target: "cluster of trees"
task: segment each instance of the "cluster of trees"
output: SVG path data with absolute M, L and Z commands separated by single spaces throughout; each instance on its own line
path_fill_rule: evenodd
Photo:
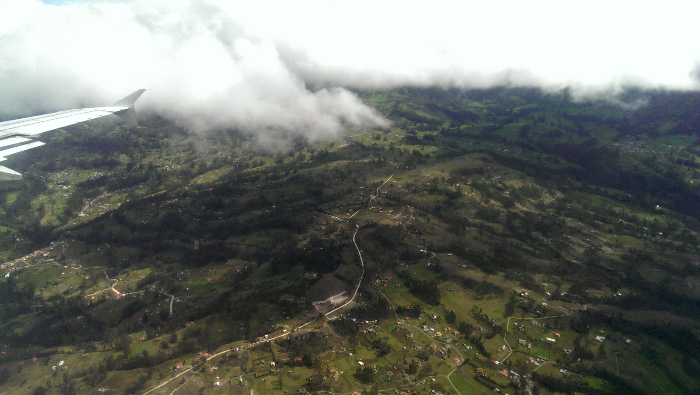
M 3 320 L 8 320 L 19 315 L 30 312 L 34 303 L 35 289 L 35 285 L 30 283 L 20 287 L 14 275 L 0 281 L 0 318 Z
M 332 242 L 324 241 L 318 238 L 313 238 L 307 248 L 299 248 L 293 240 L 288 240 L 275 251 L 271 260 L 271 270 L 274 275 L 289 269 L 298 264 L 303 264 L 306 271 L 316 272 L 321 274 L 333 271 L 341 264 L 341 260 L 343 245 L 338 242 Z
M 279 341 L 279 346 L 285 350 L 291 359 L 302 357 L 302 364 L 309 367 L 320 366 L 318 355 L 326 351 L 332 347 L 326 336 L 317 332 L 310 332 L 310 333 L 288 338 L 280 342 Z
M 438 286 L 438 280 L 424 280 L 412 277 L 406 270 L 398 272 L 398 275 L 404 283 L 409 289 L 412 294 L 422 299 L 427 303 L 433 305 L 439 305 L 441 296 Z
M 342 317 L 340 318 L 329 322 L 331 326 L 338 335 L 349 337 L 353 337 L 357 335 L 360 330 L 358 324 L 354 321 L 346 317 Z
M 391 317 L 391 311 L 390 306 L 386 299 L 381 295 L 363 287 L 362 290 L 362 296 L 363 302 L 352 310 L 353 315 L 359 319 L 383 319 Z
M 381 338 L 378 338 L 373 341 L 372 345 L 377 351 L 377 356 L 380 357 L 384 356 L 390 353 L 393 349 L 393 348 L 389 342 L 385 339 Z
M 415 304 L 413 305 L 408 307 L 398 306 L 396 308 L 396 313 L 401 316 L 408 316 L 412 318 L 417 318 L 421 316 L 423 311 L 422 312 L 422 308 L 420 304 Z
M 374 372 L 374 368 L 368 365 L 363 366 L 358 366 L 353 376 L 356 379 L 362 383 L 366 384 L 370 384 L 376 381 L 376 373 Z

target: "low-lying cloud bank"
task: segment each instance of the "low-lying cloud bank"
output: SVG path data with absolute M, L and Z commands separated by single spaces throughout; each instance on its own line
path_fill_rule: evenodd
M 97 3 L 76 1 L 62 6 L 46 5 L 37 0 L 0 0 L 0 115 L 6 118 L 81 106 L 106 105 L 140 87 L 148 90 L 137 107 L 141 111 L 152 111 L 178 120 L 196 132 L 229 127 L 256 133 L 264 140 L 299 134 L 312 140 L 338 135 L 348 127 L 386 127 L 390 123 L 345 88 L 389 88 L 404 85 L 479 88 L 501 85 L 542 87 L 553 91 L 569 86 L 578 97 L 610 96 L 629 85 L 651 88 L 696 89 L 700 86 L 700 49 L 694 41 L 700 34 L 700 27 L 695 20 L 700 7 L 689 2 L 665 3 L 663 10 L 601 2 L 510 2 L 491 4 L 438 3 L 410 9 L 399 3 L 351 2 L 233 2 L 221 0 L 154 0 Z

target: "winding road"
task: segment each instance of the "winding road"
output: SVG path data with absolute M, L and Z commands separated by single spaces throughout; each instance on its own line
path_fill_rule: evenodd
M 171 298 L 170 303 L 169 312 L 169 316 L 172 316 L 173 312 L 173 305 L 175 298 L 174 296 L 169 294 L 165 292 L 159 291 L 159 293 L 169 296 Z
M 345 307 L 354 301 L 357 295 L 358 291 L 363 279 L 365 271 L 365 267 L 361 252 L 356 242 L 356 236 L 359 230 L 359 225 L 356 225 L 356 229 L 353 235 L 353 242 L 358 254 L 362 268 L 362 272 L 352 296 L 347 302 L 340 306 L 326 313 L 324 317 L 328 317 L 331 314 Z M 330 320 L 332 318 L 327 318 Z
M 365 263 L 362 257 L 362 252 L 357 244 L 357 233 L 360 229 L 360 225 L 355 225 L 355 232 L 352 236 L 352 241 L 354 245 L 362 267 L 362 271 L 356 285 L 351 298 L 346 302 L 323 315 L 323 317 L 329 320 L 333 320 L 330 315 L 354 302 L 356 298 L 365 275 Z M 282 334 L 242 346 L 240 349 L 246 349 L 254 347 L 257 345 L 286 337 L 302 329 L 308 325 L 318 320 L 314 319 L 298 326 L 294 329 Z M 191 366 L 180 373 L 174 376 L 143 393 L 145 395 L 150 393 L 164 386 L 188 372 L 193 372 L 199 368 L 202 364 Z M 227 349 L 207 357 L 206 362 L 223 354 L 230 353 L 232 349 Z M 447 379 L 458 394 L 461 395 L 450 379 L 450 375 L 458 368 L 456 368 L 447 375 Z M 455 349 L 463 362 L 462 353 L 455 347 L 431 338 L 437 342 L 442 343 Z M 377 189 L 377 196 L 379 193 L 379 189 L 387 183 L 394 176 L 393 172 L 390 177 L 381 185 Z M 170 311 L 172 315 L 172 304 L 175 297 L 171 296 L 170 305 Z M 389 300 L 393 313 L 398 318 L 393 305 Z M 171 392 L 172 395 L 183 386 L 181 385 Z M 359 212 L 358 209 L 353 216 Z M 418 327 L 410 325 L 417 329 Z M 374 197 L 369 200 L 374 200 Z M 385 298 L 387 297 L 382 293 Z

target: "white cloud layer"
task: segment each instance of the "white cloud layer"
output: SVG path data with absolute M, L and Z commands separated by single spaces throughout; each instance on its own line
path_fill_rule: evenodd
M 527 2 L 519 1 L 417 3 L 395 2 L 281 2 L 235 2 L 224 0 L 151 0 L 97 3 L 80 1 L 61 6 L 46 5 L 37 0 L 0 0 L 0 115 L 16 116 L 86 105 L 105 105 L 138 88 L 147 88 L 138 109 L 154 111 L 180 120 L 196 131 L 222 127 L 234 127 L 259 133 L 270 140 L 281 134 L 300 133 L 312 139 L 341 133 L 347 126 L 384 126 L 388 123 L 345 88 L 386 88 L 404 85 L 456 87 L 529 86 L 557 89 L 569 86 L 581 96 L 615 92 L 627 84 L 651 88 L 696 89 L 700 86 L 700 24 L 696 23 L 700 2 Z

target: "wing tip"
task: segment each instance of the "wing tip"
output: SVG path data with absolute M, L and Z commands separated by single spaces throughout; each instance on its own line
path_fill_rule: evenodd
M 135 102 L 136 102 L 141 95 L 145 92 L 145 89 L 140 89 L 123 98 L 117 102 L 112 105 L 112 107 L 133 107 Z

